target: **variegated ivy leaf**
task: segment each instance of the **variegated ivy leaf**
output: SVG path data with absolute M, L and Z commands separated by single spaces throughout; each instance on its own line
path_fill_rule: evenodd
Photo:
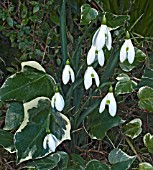
M 149 163 L 145 162 L 141 163 L 139 165 L 139 170 L 153 170 L 153 166 Z
M 135 156 L 130 156 L 123 152 L 121 149 L 116 148 L 114 149 L 110 152 L 108 157 L 109 161 L 112 165 L 111 170 L 128 170 L 132 164 L 135 159 Z
M 90 161 L 86 164 L 85 170 L 110 170 L 110 167 L 109 166 L 105 164 L 100 162 L 101 161 L 95 160 L 94 159 Z
M 129 79 L 131 78 L 127 75 L 123 73 L 121 74 L 116 78 L 118 81 L 115 87 L 115 91 L 116 95 L 129 93 L 133 92 L 135 87 L 136 87 L 137 83 L 134 81 Z
M 135 119 L 131 121 L 125 125 L 123 127 L 123 133 L 127 136 L 128 136 L 133 139 L 137 137 L 142 131 L 141 125 L 142 127 L 142 123 L 141 119 L 135 118 L 137 119 Z
M 8 101 L 13 100 L 21 102 L 26 102 L 31 100 L 37 97 L 42 96 L 49 97 L 50 99 L 53 94 L 53 78 L 45 72 L 44 68 L 38 63 L 34 61 L 29 61 L 27 62 L 23 62 L 21 65 L 21 71 L 14 74 L 8 78 L 6 80 L 0 89 L 0 100 L 4 101 Z
M 15 145 L 17 152 L 17 162 L 20 163 L 24 161 L 32 159 L 41 158 L 51 153 L 51 152 L 48 148 L 46 149 L 43 148 L 43 141 L 46 135 L 47 135 L 46 130 L 48 122 L 50 122 L 50 131 L 58 140 L 57 145 L 58 145 L 64 140 L 70 139 L 70 127 L 71 129 L 70 123 L 67 117 L 60 113 L 54 113 L 51 109 L 51 102 L 49 98 L 43 97 L 39 97 L 29 102 L 25 103 L 24 104 L 24 119 L 21 125 L 15 134 Z M 50 115 L 50 119 L 49 117 L 48 115 Z
M 148 111 L 151 112 L 153 111 L 153 88 L 145 86 L 145 87 L 140 88 L 137 94 L 139 99 L 139 106 L 140 108 Z
M 153 154 L 153 135 L 152 135 L 149 133 L 147 133 L 144 137 L 143 139 L 144 143 L 144 144 L 147 148 L 149 152 Z

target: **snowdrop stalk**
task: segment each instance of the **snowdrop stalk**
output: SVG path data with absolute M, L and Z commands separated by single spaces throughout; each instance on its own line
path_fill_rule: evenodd
M 98 87 L 99 87 L 100 81 L 99 82 L 99 77 L 95 70 L 94 70 L 92 66 L 88 66 L 88 67 L 85 73 L 84 78 L 84 82 L 85 88 L 86 90 L 90 88 L 92 85 L 92 80 L 94 77 L 96 85 Z
M 43 144 L 43 148 L 45 149 L 50 148 L 48 149 L 52 152 L 55 152 L 56 146 L 57 148 L 58 141 L 56 137 L 52 134 L 50 133 L 51 134 L 47 134 L 44 139 Z
M 64 84 L 67 84 L 69 82 L 70 78 L 73 83 L 75 81 L 75 77 L 73 69 L 70 67 L 70 63 L 68 59 L 66 62 L 65 68 L 63 69 L 62 76 L 62 80 Z
M 131 65 L 134 61 L 135 56 L 135 52 L 134 47 L 130 38 L 130 35 L 127 31 L 126 36 L 126 38 L 124 43 L 121 48 L 120 53 L 120 61 L 121 63 L 125 61 L 127 58 L 128 60 L 128 61 Z
M 64 107 L 65 103 L 63 98 L 61 94 L 59 92 L 57 87 L 56 86 L 56 91 L 54 95 L 51 100 L 51 104 L 52 108 L 56 108 L 58 111 L 62 111 Z
M 115 99 L 114 96 L 112 87 L 110 87 L 109 90 L 108 94 L 103 98 L 100 105 L 99 112 L 102 113 L 105 109 L 105 108 L 107 104 L 109 108 L 109 112 L 112 117 L 114 117 L 116 115 L 117 109 L 117 104 Z

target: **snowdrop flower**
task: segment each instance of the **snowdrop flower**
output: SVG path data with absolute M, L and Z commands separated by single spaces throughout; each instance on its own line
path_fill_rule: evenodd
M 45 138 L 44 137 L 43 145 L 44 149 L 50 148 L 48 149 L 52 152 L 55 152 L 55 150 L 57 146 L 58 141 L 56 137 L 52 134 L 47 134 Z
M 69 82 L 69 81 L 71 77 L 71 81 L 74 82 L 75 80 L 74 72 L 72 68 L 70 66 L 69 60 L 67 60 L 66 63 L 64 70 L 63 68 L 62 79 L 63 83 L 66 84 Z
M 98 62 L 100 65 L 101 66 L 105 65 L 104 64 L 105 59 L 104 56 L 103 50 L 101 49 L 98 51 L 95 46 L 92 45 L 87 55 L 87 64 L 90 65 L 95 61 L 97 55 L 98 61 Z
M 105 108 L 107 104 L 109 108 L 109 112 L 112 117 L 114 117 L 116 114 L 117 110 L 117 106 L 116 101 L 114 97 L 114 95 L 112 91 L 112 87 L 110 87 L 108 94 L 103 98 L 100 105 L 99 112 L 102 113 L 105 109 Z
M 131 65 L 134 61 L 135 56 L 135 52 L 134 47 L 130 38 L 130 36 L 128 32 L 126 34 L 126 38 L 124 43 L 121 48 L 120 53 L 120 61 L 121 63 L 125 61 L 127 58 L 128 60 L 128 61 Z
M 106 24 L 106 17 L 104 16 L 102 20 L 102 25 L 100 27 L 95 33 L 92 40 L 92 45 L 96 46 L 96 48 L 99 52 L 104 46 L 105 44 L 108 50 L 110 50 L 112 45 L 112 39 L 111 34 Z
M 58 111 L 62 111 L 64 107 L 65 103 L 64 104 L 64 100 L 62 96 L 58 91 L 58 88 L 57 88 L 55 93 L 51 100 L 51 104 L 52 108 L 56 108 Z
M 88 66 L 88 67 L 85 73 L 84 78 L 84 82 L 85 88 L 86 90 L 90 88 L 92 84 L 92 80 L 94 77 L 96 85 L 98 87 L 100 83 L 98 74 L 96 72 L 93 68 L 92 66 Z

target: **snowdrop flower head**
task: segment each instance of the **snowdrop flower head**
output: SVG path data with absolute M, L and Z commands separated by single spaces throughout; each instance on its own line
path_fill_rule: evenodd
M 105 14 L 102 20 L 102 23 L 100 27 L 95 33 L 92 40 L 92 44 L 97 47 L 96 48 L 99 52 L 104 46 L 105 44 L 108 50 L 110 50 L 112 45 L 112 39 L 111 34 L 106 24 L 106 19 Z
M 72 83 L 73 82 L 75 81 L 75 77 L 73 69 L 71 68 L 69 60 L 67 60 L 66 63 L 64 70 L 63 68 L 62 79 L 63 83 L 66 84 L 68 83 L 71 78 Z
M 43 144 L 43 148 L 45 149 L 50 148 L 48 149 L 52 152 L 55 152 L 56 146 L 57 148 L 58 141 L 56 137 L 52 134 L 50 133 L 51 134 L 47 134 L 44 139 Z
M 92 66 L 88 66 L 88 67 L 85 73 L 84 78 L 84 82 L 85 88 L 86 90 L 90 88 L 92 84 L 92 80 L 94 77 L 96 85 L 98 87 L 99 87 L 100 81 L 99 82 L 99 77 L 95 70 L 94 70 Z
M 62 111 L 64 107 L 65 103 L 63 98 L 61 94 L 58 92 L 58 88 L 56 88 L 56 91 L 54 95 L 51 100 L 51 104 L 52 108 L 56 108 L 58 111 Z
M 127 31 L 126 36 L 126 38 L 124 43 L 121 48 L 120 53 L 120 61 L 121 63 L 125 61 L 127 58 L 128 60 L 128 61 L 131 65 L 134 61 L 135 56 L 135 52 L 134 47 L 130 38 L 130 35 Z
M 98 62 L 100 65 L 101 66 L 105 65 L 104 64 L 105 59 L 104 56 L 103 50 L 101 49 L 98 51 L 95 46 L 92 45 L 87 55 L 87 64 L 90 65 L 96 60 L 96 55 L 98 59 Z
M 112 87 L 110 87 L 108 94 L 103 98 L 100 105 L 99 112 L 102 113 L 105 109 L 105 108 L 107 104 L 109 108 L 109 112 L 112 117 L 114 117 L 116 114 L 117 110 L 117 106 L 116 101 L 114 97 L 113 90 L 112 92 Z

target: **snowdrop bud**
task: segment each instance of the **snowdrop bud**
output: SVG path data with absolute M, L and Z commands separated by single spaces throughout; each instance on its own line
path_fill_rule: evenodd
M 51 100 L 51 104 L 52 108 L 56 108 L 58 111 L 62 111 L 64 107 L 65 103 L 63 98 L 61 94 L 60 94 L 57 90 Z M 59 88 L 55 89 L 58 90 L 58 89 Z
M 120 53 L 120 61 L 121 63 L 125 61 L 127 58 L 128 60 L 128 61 L 131 65 L 134 61 L 135 56 L 135 52 L 134 47 L 130 38 L 130 35 L 127 31 L 126 36 L 126 38 L 124 43 L 121 48 Z
M 85 88 L 86 90 L 90 88 L 92 84 L 92 80 L 94 77 L 96 84 L 96 86 L 99 87 L 100 81 L 99 82 L 99 77 L 95 70 L 94 70 L 92 66 L 88 66 L 88 67 L 85 73 L 84 78 L 84 82 Z
M 102 19 L 102 24 L 105 25 L 106 25 L 107 21 L 105 14 Z
M 69 81 L 71 77 L 71 81 L 74 82 L 75 81 L 75 77 L 74 72 L 72 68 L 70 66 L 69 60 L 67 60 L 66 63 L 64 70 L 63 68 L 62 79 L 63 83 L 66 84 L 69 82 Z
M 44 137 L 43 145 L 44 149 L 50 148 L 48 149 L 52 152 L 55 152 L 56 146 L 57 148 L 58 141 L 56 137 L 52 134 L 47 134 L 45 138 Z
M 114 117 L 116 115 L 117 109 L 117 104 L 115 99 L 114 96 L 113 92 L 108 92 L 108 93 L 102 100 L 100 105 L 99 112 L 102 113 L 105 109 L 105 108 L 107 104 L 109 108 L 109 112 L 112 117 Z M 111 86 L 109 90 L 112 91 L 112 87 Z

